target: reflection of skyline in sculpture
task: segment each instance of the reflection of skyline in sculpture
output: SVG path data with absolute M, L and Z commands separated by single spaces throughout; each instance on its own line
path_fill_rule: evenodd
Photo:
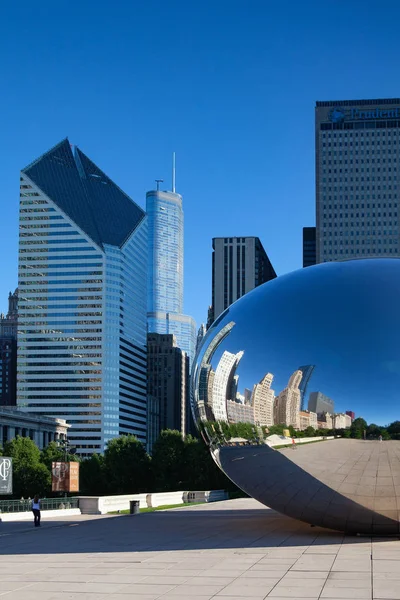
M 301 410 L 306 410 L 306 393 L 308 384 L 315 368 L 315 365 L 307 365 L 305 366 L 300 366 L 299 369 L 302 373 L 302 379 L 299 388 L 301 396 Z
M 212 411 L 216 420 L 226 421 L 228 420 L 227 409 L 227 401 L 230 400 L 229 393 L 232 389 L 232 384 L 236 369 L 244 353 L 243 350 L 235 354 L 225 351 L 222 356 L 215 371 L 215 376 L 212 391 Z
M 276 397 L 274 410 L 275 416 L 274 421 L 278 424 L 282 424 L 299 429 L 300 427 L 300 392 L 299 387 L 302 377 L 302 370 L 297 370 L 291 375 L 287 387 Z
M 332 429 L 335 425 L 334 402 L 321 392 L 311 392 L 307 410 L 305 406 L 307 399 L 307 386 L 316 367 L 315 365 L 303 365 L 293 372 L 286 387 L 276 397 L 271 385 L 275 375 L 268 371 L 258 383 L 254 384 L 252 389 L 245 387 L 242 394 L 239 388 L 239 376 L 236 371 L 244 352 L 232 353 L 225 351 L 214 368 L 211 363 L 217 349 L 221 343 L 229 334 L 235 325 L 235 321 L 230 321 L 218 333 L 206 347 L 200 366 L 194 376 L 199 385 L 193 387 L 197 398 L 194 406 L 196 417 L 204 421 L 220 421 L 232 423 L 244 422 L 261 426 L 285 425 L 301 431 L 309 427 L 316 429 Z M 342 424 L 345 419 L 339 418 L 336 422 Z
M 194 397 L 194 406 L 192 405 L 193 414 L 195 415 L 195 420 L 199 419 L 204 420 L 213 420 L 212 405 L 212 386 L 209 385 L 209 379 L 212 372 L 212 378 L 214 381 L 215 371 L 213 371 L 210 363 L 215 352 L 220 344 L 229 334 L 235 324 L 233 321 L 228 323 L 219 331 L 208 345 L 202 358 L 199 370 L 195 367 L 193 374 L 193 380 L 198 381 L 198 385 L 194 384 L 191 395 L 191 401 Z

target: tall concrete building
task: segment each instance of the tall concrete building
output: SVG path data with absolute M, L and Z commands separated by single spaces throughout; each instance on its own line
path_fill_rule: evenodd
M 274 420 L 276 424 L 283 424 L 288 426 L 292 426 L 298 430 L 300 427 L 300 410 L 301 394 L 299 388 L 302 377 L 302 371 L 296 370 L 290 377 L 287 387 L 276 397 L 275 404 L 275 416 Z
M 212 243 L 213 250 L 212 257 L 212 304 L 209 310 L 207 326 L 209 327 L 218 316 L 235 301 L 256 287 L 276 277 L 275 271 L 258 237 L 236 237 L 224 238 L 213 238 Z
M 17 340 L 18 318 L 18 287 L 14 293 L 9 292 L 8 301 L 8 311 L 6 315 L 0 313 L 0 337 L 11 338 Z
M 20 177 L 20 209 L 17 397 L 19 405 L 30 412 L 66 419 L 71 425 L 69 439 L 80 455 L 102 452 L 109 440 L 122 434 L 135 434 L 139 440 L 146 442 L 147 409 L 146 386 L 146 316 L 147 222 L 145 213 L 78 148 L 73 151 L 67 138 L 24 169 Z
M 184 220 L 182 202 L 182 196 L 175 192 L 175 182 L 173 181 L 173 191 L 152 190 L 146 194 L 146 209 L 148 217 L 148 253 L 149 257 L 148 280 L 148 297 L 147 304 L 149 333 L 170 334 L 175 335 L 178 347 L 182 349 L 188 356 L 192 365 L 196 349 L 196 324 L 192 317 L 183 313 L 184 289 Z
M 178 348 L 175 336 L 171 334 L 164 334 L 149 333 L 147 337 L 148 345 L 148 352 L 147 356 L 148 362 L 147 376 L 148 394 L 148 448 L 150 452 L 153 445 L 162 430 L 167 429 L 179 430 L 185 436 L 190 426 L 189 383 L 189 360 L 185 352 Z
M 273 376 L 271 373 L 267 373 L 258 384 L 254 385 L 252 396 L 252 405 L 254 412 L 254 421 L 257 425 L 264 426 L 270 426 L 274 424 L 274 405 L 275 395 L 274 391 L 271 387 Z
M 317 391 L 318 392 L 311 392 L 309 397 L 308 404 L 308 411 L 314 412 L 318 414 L 326 412 L 330 414 L 334 414 L 334 401 L 321 392 Z
M 17 358 L 17 340 L 18 318 L 18 289 L 13 293 L 9 292 L 8 301 L 8 311 L 6 315 L 0 314 L 0 405 L 7 406 L 15 406 L 17 401 L 16 388 Z
M 400 165 L 400 98 L 390 99 L 324 101 L 316 103 L 316 247 L 317 263 L 367 257 L 389 257 L 400 256 L 400 225 L 398 169 Z
M 0 406 L 16 406 L 16 382 L 17 342 L 14 338 L 0 337 Z
M 317 264 L 316 263 L 316 227 L 303 227 L 303 268 Z

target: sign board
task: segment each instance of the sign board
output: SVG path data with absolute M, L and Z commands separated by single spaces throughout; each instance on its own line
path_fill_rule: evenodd
M 283 429 L 283 435 L 286 437 L 290 437 L 290 433 L 289 429 Z
M 12 466 L 12 458 L 8 457 L 0 457 L 0 495 L 11 495 L 13 491 L 12 480 L 12 475 L 13 471 Z
M 67 492 L 75 492 L 79 491 L 79 463 L 75 462 L 52 462 L 52 491 Z

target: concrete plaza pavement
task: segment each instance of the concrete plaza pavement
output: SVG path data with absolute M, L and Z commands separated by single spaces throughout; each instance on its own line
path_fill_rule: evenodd
M 282 516 L 251 499 L 241 499 L 134 516 L 73 517 L 60 521 L 43 519 L 43 527 L 37 529 L 24 523 L 0 524 L 0 600 L 124 600 L 129 597 L 139 600 L 181 600 L 188 597 L 197 600 L 261 600 L 265 598 L 288 599 L 366 600 L 371 599 L 400 600 L 400 538 L 349 537 L 339 533 L 310 526 Z

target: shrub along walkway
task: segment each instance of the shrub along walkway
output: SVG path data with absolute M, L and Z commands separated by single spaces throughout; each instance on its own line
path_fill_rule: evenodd
M 124 600 L 131 597 L 137 600 L 181 600 L 186 597 L 198 600 L 261 600 L 265 598 L 366 600 L 370 598 L 400 600 L 400 540 L 392 538 L 347 537 L 339 533 L 312 527 L 282 516 L 249 498 L 131 516 L 75 517 L 68 522 L 44 521 L 41 529 L 0 531 L 0 600 Z

